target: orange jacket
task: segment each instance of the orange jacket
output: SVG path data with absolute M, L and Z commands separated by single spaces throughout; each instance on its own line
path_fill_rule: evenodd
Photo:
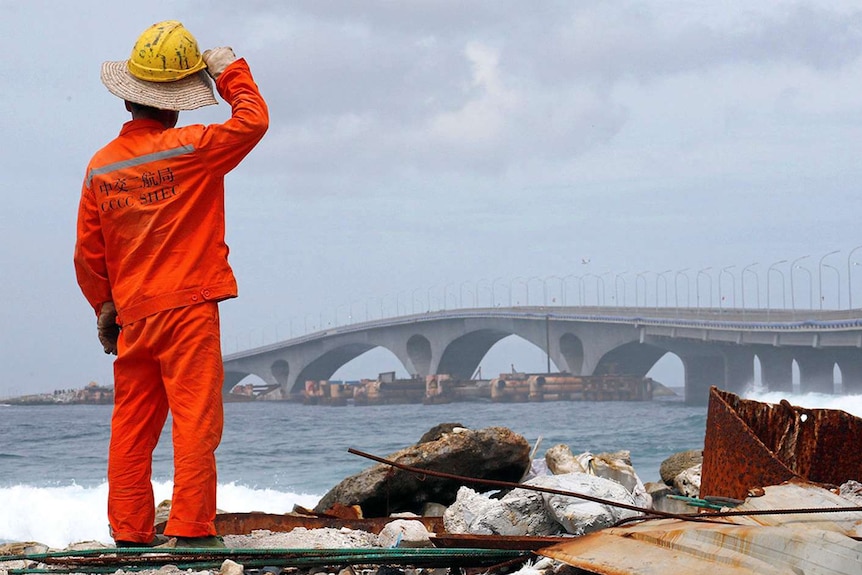
M 237 283 L 228 262 L 228 247 L 224 240 L 224 176 L 240 162 L 262 138 L 268 127 L 268 110 L 245 61 L 241 59 L 228 66 L 215 82 L 219 93 L 232 107 L 232 117 L 223 124 L 199 125 L 167 129 L 158 122 L 144 118 L 125 123 L 118 137 L 94 155 L 87 169 L 80 200 L 74 260 L 79 287 L 98 315 L 103 302 L 113 300 L 118 311 L 118 321 L 127 324 L 161 311 L 208 301 L 216 301 L 237 296 Z

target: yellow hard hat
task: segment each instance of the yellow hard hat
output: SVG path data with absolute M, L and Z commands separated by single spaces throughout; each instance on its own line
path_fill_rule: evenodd
M 192 34 L 178 21 L 169 20 L 156 23 L 142 33 L 135 44 L 127 64 L 129 72 L 138 79 L 153 82 L 173 82 L 189 76 L 206 68 L 196 40 Z

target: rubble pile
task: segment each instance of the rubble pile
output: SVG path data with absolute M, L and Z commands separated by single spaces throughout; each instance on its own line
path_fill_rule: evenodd
M 398 516 L 376 533 L 352 529 L 309 529 L 298 527 L 288 532 L 257 530 L 245 535 L 224 535 L 228 548 L 419 548 L 432 546 L 432 534 L 422 522 L 410 519 L 429 512 L 441 514 L 446 532 L 452 534 L 523 536 L 581 535 L 610 526 L 622 519 L 638 515 L 637 508 L 649 509 L 654 498 L 633 469 L 628 452 L 574 454 L 569 446 L 560 444 L 548 449 L 543 459 L 530 460 L 530 447 L 525 438 L 504 427 L 471 430 L 458 423 L 444 423 L 433 427 L 418 442 L 389 456 L 392 461 L 474 478 L 524 484 L 519 488 L 486 492 L 453 479 L 423 477 L 379 463 L 340 482 L 322 498 L 314 511 L 321 514 L 338 510 L 353 509 L 358 517 Z M 6 544 L 0 554 L 11 555 L 47 551 L 47 547 L 36 543 Z M 528 487 L 576 493 L 620 503 L 629 508 L 559 494 L 536 491 Z M 691 471 L 685 464 L 698 465 L 697 456 L 674 463 L 678 476 Z M 169 502 L 159 504 L 157 522 L 168 514 Z M 674 477 L 657 492 L 674 494 Z M 100 542 L 83 542 L 75 545 L 85 548 L 105 547 Z M 0 563 L 0 571 L 21 566 Z

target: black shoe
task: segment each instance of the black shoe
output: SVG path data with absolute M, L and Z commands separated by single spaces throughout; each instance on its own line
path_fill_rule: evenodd
M 210 536 L 194 537 L 176 537 L 175 548 L 226 548 L 222 537 L 214 535 Z
M 115 541 L 115 546 L 118 548 L 146 548 L 155 547 L 166 543 L 170 540 L 166 535 L 156 534 L 152 540 L 149 543 L 125 541 L 119 540 Z

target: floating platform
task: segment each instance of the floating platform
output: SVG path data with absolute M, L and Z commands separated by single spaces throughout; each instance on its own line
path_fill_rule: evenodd
M 350 383 L 323 381 L 307 381 L 300 401 L 310 405 L 385 405 L 422 403 L 427 404 L 443 404 L 457 402 L 504 402 L 509 403 L 559 401 L 649 401 L 661 386 L 651 378 L 627 375 L 576 376 L 563 373 L 530 374 L 526 373 L 509 373 L 490 380 L 459 380 L 447 375 L 434 375 L 423 378 L 397 379 L 391 377 Z

